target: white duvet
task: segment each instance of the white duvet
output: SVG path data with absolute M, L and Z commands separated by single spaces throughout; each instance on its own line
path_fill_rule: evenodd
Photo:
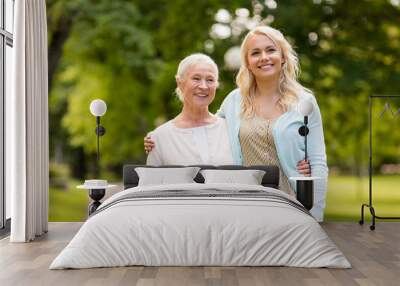
M 135 265 L 156 266 L 191 266 L 195 265 L 234 266 L 281 266 L 351 268 L 350 264 L 313 217 L 293 206 L 278 200 L 249 197 L 193 197 L 187 196 L 167 198 L 142 198 L 122 201 L 121 198 L 147 191 L 189 190 L 203 192 L 208 190 L 227 191 L 260 190 L 272 195 L 278 195 L 288 199 L 288 196 L 277 190 L 260 186 L 231 184 L 181 184 L 176 185 L 135 187 L 116 194 L 104 202 L 99 208 L 99 212 L 88 219 L 72 240 L 50 265 L 50 269 L 103 267 Z M 290 200 L 298 204 L 294 199 Z

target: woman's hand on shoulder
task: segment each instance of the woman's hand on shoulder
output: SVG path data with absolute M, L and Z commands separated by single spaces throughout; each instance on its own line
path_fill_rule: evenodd
M 155 146 L 155 143 L 151 138 L 149 134 L 147 134 L 144 138 L 144 149 L 146 154 L 149 154 Z
M 306 177 L 310 177 L 311 175 L 311 168 L 310 164 L 308 160 L 302 160 L 297 163 L 297 169 L 300 174 L 306 176 Z

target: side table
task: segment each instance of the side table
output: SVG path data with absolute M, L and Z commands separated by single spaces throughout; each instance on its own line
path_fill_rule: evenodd
M 321 179 L 318 177 L 291 177 L 288 179 L 296 181 L 296 198 L 307 210 L 311 210 L 313 206 L 314 200 L 314 180 Z
M 117 186 L 115 185 L 111 185 L 109 184 L 101 186 L 97 186 L 93 185 L 84 184 L 82 185 L 77 186 L 78 189 L 85 189 L 89 190 L 89 196 L 93 201 L 89 204 L 88 209 L 88 213 L 89 217 L 93 212 L 95 212 L 97 209 L 101 204 L 100 200 L 104 197 L 107 188 L 111 188 Z

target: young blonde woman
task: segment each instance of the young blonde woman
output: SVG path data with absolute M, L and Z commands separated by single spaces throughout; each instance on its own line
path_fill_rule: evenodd
M 312 93 L 298 82 L 299 65 L 296 53 L 280 31 L 267 26 L 259 26 L 248 33 L 244 39 L 241 48 L 241 57 L 242 65 L 237 76 L 236 82 L 239 88 L 233 91 L 226 97 L 217 114 L 227 120 L 230 141 L 235 163 L 244 165 L 263 164 L 275 164 L 280 167 L 281 175 L 280 188 L 287 191 L 295 190 L 295 185 L 293 181 L 289 182 L 288 178 L 297 176 L 301 173 L 307 173 L 310 163 L 311 175 L 321 179 L 314 181 L 314 206 L 311 212 L 318 221 L 322 221 L 325 202 L 328 171 L 326 160 L 325 147 L 321 117 L 318 105 Z M 305 151 L 304 138 L 300 136 L 298 131 L 303 122 L 303 118 L 297 110 L 299 103 L 303 100 L 310 100 L 314 107 L 313 112 L 309 115 L 308 156 L 308 162 L 304 162 Z

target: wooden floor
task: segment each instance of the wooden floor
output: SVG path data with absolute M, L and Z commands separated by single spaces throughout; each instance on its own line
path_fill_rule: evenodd
M 352 264 L 353 268 L 348 270 L 336 269 L 312 269 L 281 267 L 130 267 L 75 270 L 48 270 L 49 264 L 79 229 L 82 223 L 49 223 L 49 233 L 31 243 L 23 244 L 9 243 L 8 237 L 0 241 L 0 286 L 35 285 L 138 285 L 142 286 L 153 285 L 165 285 L 169 286 L 188 285 L 225 285 L 229 286 L 240 285 L 258 286 L 265 285 L 378 285 L 386 286 L 400 285 L 400 223 L 379 222 L 375 231 L 370 231 L 367 225 L 361 226 L 355 223 L 330 223 L 322 226 L 343 252 Z

